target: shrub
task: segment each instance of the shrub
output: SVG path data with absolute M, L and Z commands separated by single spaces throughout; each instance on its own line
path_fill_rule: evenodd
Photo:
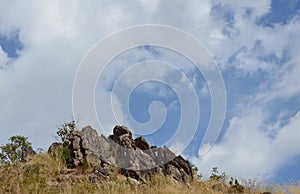
M 9 163 L 7 164 L 14 163 L 15 163 L 22 160 L 22 150 L 26 148 L 28 148 L 32 149 L 31 143 L 27 140 L 28 138 L 23 136 L 17 135 L 10 137 L 9 140 L 10 142 L 4 145 L 0 146 L 0 163 L 2 164 Z
M 76 127 L 75 121 L 71 121 L 71 122 L 64 123 L 61 127 L 58 127 L 58 131 L 56 132 L 62 143 L 68 143 L 69 138 L 72 132 L 73 131 L 77 128 Z
M 215 167 L 212 169 L 212 173 L 209 178 L 211 181 L 216 181 L 220 182 L 225 183 L 226 179 L 226 174 L 224 172 L 221 174 L 219 174 L 218 169 L 219 168 Z

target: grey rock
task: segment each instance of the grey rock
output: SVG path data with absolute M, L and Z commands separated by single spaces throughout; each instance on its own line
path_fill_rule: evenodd
M 113 130 L 113 135 L 110 135 L 109 138 L 115 142 L 119 145 L 120 145 L 125 148 L 132 149 L 136 149 L 136 146 L 133 139 L 132 138 L 132 133 L 126 128 L 128 127 L 120 126 L 115 126 Z
M 179 182 L 183 182 L 182 173 L 181 175 L 180 169 L 179 169 L 172 165 L 166 165 L 166 169 L 165 173 L 168 175 L 171 175 L 175 180 Z
M 110 177 L 112 177 L 114 173 L 112 170 L 112 168 L 110 168 L 110 166 L 106 164 L 101 164 L 103 165 L 98 165 L 94 167 L 94 174 L 98 176 L 99 177 L 106 179 L 110 179 Z
M 182 156 L 177 156 L 165 146 L 163 148 L 149 145 L 146 140 L 142 137 L 137 138 L 133 140 L 131 132 L 125 126 L 115 126 L 113 130 L 113 135 L 111 135 L 107 138 L 102 135 L 98 135 L 97 131 L 88 125 L 80 131 L 72 131 L 69 138 L 69 148 L 73 157 L 74 167 L 81 167 L 86 161 L 90 166 L 94 167 L 94 174 L 92 179 L 95 180 L 94 176 L 107 179 L 112 178 L 115 174 L 112 169 L 116 169 L 116 167 L 121 167 L 120 172 L 121 174 L 134 179 L 145 184 L 154 174 L 169 175 L 179 182 L 187 184 L 193 179 L 193 173 L 190 164 Z M 54 143 L 49 148 L 48 152 L 53 153 L 55 149 L 63 146 L 62 144 Z
M 113 131 L 113 135 L 117 137 L 118 137 L 125 134 L 130 136 L 128 137 L 132 139 L 132 135 L 131 131 L 129 131 L 127 127 L 123 126 L 120 126 L 118 125 L 114 127 Z
M 85 154 L 86 156 L 85 150 L 82 146 L 82 138 L 79 132 L 74 130 L 74 131 L 71 132 L 70 135 L 69 139 L 70 143 L 69 147 L 71 151 L 73 158 L 74 166 L 79 166 L 84 164 L 84 160 Z
M 160 147 L 151 149 L 153 154 L 150 154 L 158 165 L 163 165 L 169 162 L 175 158 L 177 156 L 165 146 L 162 148 Z
M 101 160 L 106 162 L 111 165 L 116 165 L 116 161 L 112 154 L 112 148 L 110 143 L 103 135 L 99 136 L 96 130 L 89 126 L 83 128 L 81 132 L 80 132 L 82 140 L 82 146 L 83 148 L 86 152 L 87 157 L 89 157 L 90 163 L 97 163 L 97 161 L 91 162 L 91 160 Z
M 119 159 L 118 157 L 118 161 L 122 161 L 123 163 L 124 164 L 118 164 L 124 168 L 132 170 L 142 170 L 151 169 L 156 167 L 156 163 L 155 162 L 150 155 L 145 152 L 141 151 L 143 150 L 124 149 L 123 154 Z
M 140 138 L 136 138 L 134 141 L 134 142 L 136 146 L 137 147 L 142 150 L 149 150 L 150 148 L 149 144 L 147 142 L 143 137 L 138 137 Z
M 187 181 L 193 178 L 193 173 L 192 168 L 189 162 L 183 158 L 183 157 L 179 155 L 179 156 L 176 157 L 168 163 L 168 165 L 172 165 L 179 169 L 182 169 L 181 173 L 184 178 L 185 176 L 185 178 Z

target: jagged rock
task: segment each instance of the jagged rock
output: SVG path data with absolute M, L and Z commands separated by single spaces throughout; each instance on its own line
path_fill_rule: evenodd
M 132 135 L 131 131 L 129 131 L 127 127 L 123 126 L 120 126 L 118 125 L 114 127 L 113 131 L 113 135 L 117 137 L 118 137 L 125 134 L 129 135 L 129 138 L 132 139 Z
M 131 149 L 136 149 L 136 146 L 133 139 L 132 138 L 132 133 L 126 128 L 128 127 L 120 126 L 115 126 L 113 130 L 113 135 L 110 135 L 109 138 L 116 142 L 118 144 L 126 148 Z
M 85 150 L 82 145 L 82 141 L 81 136 L 79 132 L 74 130 L 70 133 L 69 142 L 70 140 L 69 148 L 70 148 L 73 159 L 74 165 L 76 167 L 84 164 L 84 158 L 86 155 Z
M 82 146 L 86 153 L 87 159 L 89 163 L 93 165 L 101 163 L 101 161 L 105 161 L 107 163 L 111 165 L 116 165 L 116 159 L 113 157 L 111 144 L 108 139 L 106 139 L 103 135 L 99 136 L 98 135 L 96 130 L 89 126 L 83 128 L 81 132 L 80 132 L 82 140 Z
M 174 159 L 177 156 L 165 146 L 162 148 L 160 147 L 151 149 L 153 154 L 152 156 L 157 164 L 160 165 L 166 164 L 167 163 Z
M 180 182 L 186 182 L 184 181 L 183 180 L 182 175 L 179 169 L 172 165 L 166 165 L 166 171 L 165 171 L 167 175 L 171 175 L 174 179 Z
M 174 166 L 178 169 L 182 169 L 181 174 L 184 182 L 186 182 L 193 178 L 193 173 L 192 168 L 188 161 L 186 161 L 183 157 L 179 155 L 168 163 L 169 164 Z
M 145 170 L 154 168 L 157 166 L 155 162 L 150 155 L 145 152 L 141 150 L 125 149 L 121 149 L 123 150 L 119 156 L 117 156 L 117 161 L 120 161 L 119 166 L 120 166 L 127 169 L 134 170 Z
M 133 140 L 131 132 L 124 126 L 115 126 L 113 130 L 113 135 L 110 135 L 109 138 L 104 137 L 103 135 L 99 136 L 96 130 L 89 126 L 88 126 L 79 131 L 72 131 L 68 140 L 69 144 L 68 148 L 70 149 L 74 164 L 73 166 L 76 167 L 82 166 L 86 162 L 94 168 L 94 174 L 91 178 L 92 180 L 96 180 L 94 176 L 102 178 L 109 179 L 116 175 L 111 169 L 121 168 L 120 173 L 126 177 L 130 177 L 140 182 L 145 183 L 156 174 L 169 175 L 179 182 L 186 183 L 193 179 L 193 173 L 190 164 L 182 156 L 177 156 L 165 146 L 163 148 L 149 145 L 146 140 L 142 137 L 137 138 Z M 63 146 L 62 144 L 55 143 L 50 146 L 48 152 L 51 153 L 57 148 Z
M 136 146 L 137 147 L 142 150 L 149 150 L 150 148 L 149 144 L 147 142 L 143 137 L 138 137 L 140 138 L 136 138 L 134 141 L 134 142 Z

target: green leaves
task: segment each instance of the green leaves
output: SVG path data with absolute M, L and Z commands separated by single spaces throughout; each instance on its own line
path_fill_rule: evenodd
M 77 128 L 76 127 L 75 121 L 70 121 L 72 122 L 65 123 L 60 127 L 59 127 L 57 132 L 56 132 L 57 134 L 60 138 L 63 143 L 67 142 L 72 131 L 73 131 Z
M 209 178 L 211 180 L 212 180 L 220 182 L 225 183 L 226 179 L 226 174 L 224 172 L 221 174 L 219 174 L 218 169 L 219 168 L 215 167 L 212 169 L 212 173 Z
M 22 160 L 22 149 L 27 148 L 32 148 L 31 143 L 27 140 L 28 138 L 23 136 L 17 135 L 10 137 L 9 140 L 10 142 L 4 145 L 0 146 L 0 164 L 13 163 L 15 163 Z

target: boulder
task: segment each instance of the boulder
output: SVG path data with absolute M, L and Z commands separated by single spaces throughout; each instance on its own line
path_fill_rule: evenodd
M 63 148 L 63 144 L 61 143 L 55 142 L 51 144 L 48 149 L 48 153 L 52 155 L 54 155 L 56 151 L 56 150 L 61 149 Z
M 192 167 L 191 167 L 190 163 L 186 160 L 180 155 L 176 157 L 168 163 L 168 165 L 172 165 L 178 169 L 180 169 L 182 177 L 185 177 L 185 179 L 192 179 L 193 173 Z
M 138 137 L 140 138 L 136 138 L 134 141 L 135 144 L 137 148 L 141 149 L 142 150 L 149 150 L 150 148 L 149 144 L 147 142 L 143 137 Z
M 131 131 L 129 131 L 127 127 L 123 126 L 120 126 L 118 125 L 114 127 L 113 131 L 113 135 L 117 137 L 127 134 L 125 135 L 129 135 L 129 139 L 130 137 L 132 140 L 132 135 Z
M 112 178 L 116 173 L 111 170 L 120 168 L 120 174 L 134 179 L 140 182 L 145 183 L 155 175 L 158 174 L 172 176 L 176 181 L 188 184 L 193 178 L 193 174 L 191 164 L 181 156 L 177 156 L 169 149 L 166 146 L 162 147 L 151 146 L 143 137 L 139 137 L 134 140 L 133 141 L 132 134 L 127 127 L 121 126 L 115 126 L 113 130 L 113 134 L 107 138 L 102 135 L 99 136 L 96 130 L 89 126 L 88 126 L 79 131 L 72 131 L 68 140 L 71 154 L 73 158 L 73 167 L 79 167 L 85 165 L 86 162 L 95 169 L 92 179 L 95 180 L 94 176 L 107 179 Z M 49 153 L 53 153 L 56 148 L 63 147 L 63 144 L 53 143 L 48 150 Z
M 115 126 L 113 130 L 113 135 L 110 135 L 109 138 L 113 140 L 115 142 L 123 147 L 131 149 L 136 149 L 136 146 L 133 139 L 132 138 L 132 133 L 126 128 L 128 127 L 120 126 Z
M 23 147 L 22 146 L 21 159 L 22 161 L 26 161 L 28 158 L 33 156 L 37 154 L 36 153 L 33 149 L 32 147 L 27 147 L 29 148 Z

